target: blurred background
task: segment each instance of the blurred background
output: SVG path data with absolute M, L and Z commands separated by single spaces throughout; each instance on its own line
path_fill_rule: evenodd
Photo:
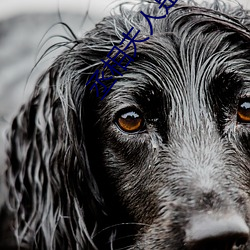
M 52 36 L 57 35 L 64 35 L 68 32 L 60 25 L 53 25 L 61 21 L 67 23 L 73 30 L 76 35 L 80 36 L 90 29 L 105 16 L 109 14 L 111 8 L 121 2 L 120 0 L 0 0 L 0 174 L 3 172 L 4 166 L 5 130 L 10 126 L 13 115 L 17 112 L 20 106 L 27 98 L 32 90 L 39 75 L 49 66 L 60 50 L 51 53 L 30 73 L 38 59 L 50 45 L 63 40 Z M 250 0 L 224 0 L 224 2 L 229 2 L 233 4 L 242 4 L 245 8 L 250 9 Z M 207 0 L 208 2 L 214 0 Z
M 44 58 L 32 72 L 32 69 L 37 61 L 49 46 L 58 42 L 62 42 L 66 40 L 54 36 L 69 34 L 61 25 L 54 25 L 62 21 L 68 24 L 77 36 L 83 35 L 87 31 L 93 28 L 95 24 L 108 14 L 115 3 L 110 0 L 0 0 L 0 176 L 4 169 L 6 129 L 10 126 L 13 117 L 18 111 L 20 106 L 28 97 L 33 89 L 35 82 L 42 73 L 51 63 L 56 56 L 60 53 L 60 49 L 55 51 Z

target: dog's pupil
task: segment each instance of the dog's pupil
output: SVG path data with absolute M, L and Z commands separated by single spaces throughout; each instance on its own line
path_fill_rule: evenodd
M 248 122 L 246 123 L 250 122 L 250 100 L 246 100 L 248 101 L 243 101 L 239 103 L 238 112 L 238 121 L 241 122 Z
M 244 109 L 245 109 L 245 110 L 250 108 L 250 102 L 245 102 L 241 104 L 241 108 Z
M 139 118 L 139 115 L 133 111 L 126 113 L 121 115 L 122 118 L 125 119 L 134 119 Z

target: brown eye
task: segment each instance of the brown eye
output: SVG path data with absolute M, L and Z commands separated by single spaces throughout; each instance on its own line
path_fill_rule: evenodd
M 144 120 L 141 115 L 134 111 L 128 111 L 130 112 L 125 112 L 120 114 L 117 120 L 117 124 L 123 131 L 132 133 L 141 130 L 144 126 Z
M 237 121 L 239 122 L 246 123 L 250 123 L 250 99 L 244 99 L 242 100 L 241 100 L 238 107 L 237 116 Z

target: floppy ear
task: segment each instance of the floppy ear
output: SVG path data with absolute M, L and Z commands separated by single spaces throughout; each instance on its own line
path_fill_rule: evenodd
M 39 81 L 29 102 L 22 106 L 20 111 L 13 121 L 12 127 L 9 136 L 9 144 L 6 177 L 9 192 L 7 206 L 14 219 L 13 230 L 18 246 L 28 249 L 32 247 L 36 249 L 66 249 L 95 249 L 91 236 L 96 226 L 96 219 L 102 215 L 103 201 L 96 182 L 93 176 L 88 157 L 88 152 L 85 140 L 87 126 L 86 121 L 88 120 L 86 108 L 93 109 L 95 103 L 88 103 L 88 108 L 83 104 L 91 99 L 87 93 L 85 84 L 100 60 L 100 54 L 79 44 L 60 56 L 52 66 Z
M 96 249 L 92 238 L 97 227 L 102 228 L 101 223 L 107 219 L 104 210 L 104 203 L 103 198 L 99 191 L 98 183 L 94 177 L 89 156 L 89 150 L 86 141 L 87 135 L 91 134 L 91 126 L 88 122 L 90 114 L 94 116 L 100 99 L 96 98 L 95 88 L 90 91 L 90 84 L 86 87 L 89 80 L 97 69 L 102 70 L 101 58 L 105 60 L 108 53 L 114 45 L 119 46 L 123 32 L 127 33 L 130 28 L 124 21 L 122 16 L 118 16 L 107 18 L 97 25 L 95 29 L 88 33 L 84 39 L 75 39 L 64 53 L 58 57 L 54 63 L 37 83 L 31 99 L 21 107 L 20 111 L 13 121 L 12 127 L 9 133 L 9 144 L 6 177 L 8 190 L 7 213 L 11 213 L 11 222 L 14 226 L 11 230 L 15 236 L 18 247 L 40 249 Z M 6 239 L 6 248 L 8 243 Z M 14 244 L 12 240 L 10 244 Z

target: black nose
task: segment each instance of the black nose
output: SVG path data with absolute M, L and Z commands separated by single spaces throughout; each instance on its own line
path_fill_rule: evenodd
M 192 217 L 188 226 L 187 226 L 185 243 L 188 250 L 243 250 L 248 240 L 249 236 L 249 229 L 246 223 L 243 218 L 236 214 L 225 214 L 221 215 L 211 214 L 200 215 Z

